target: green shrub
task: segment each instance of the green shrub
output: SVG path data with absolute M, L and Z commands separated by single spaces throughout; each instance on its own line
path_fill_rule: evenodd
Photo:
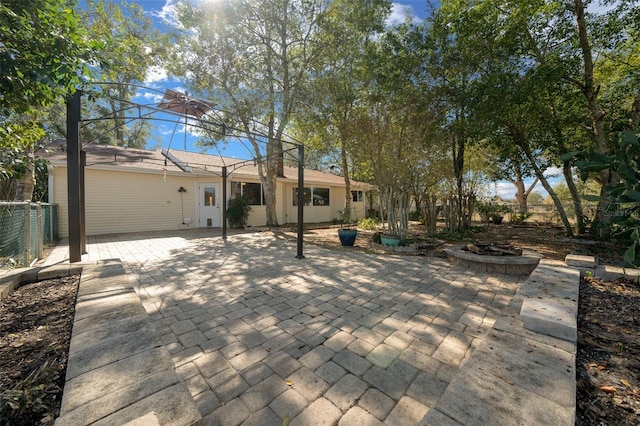
M 229 224 L 232 228 L 243 228 L 246 224 L 251 208 L 249 204 L 249 200 L 245 197 L 236 195 L 229 200 L 227 210 L 227 217 Z
M 528 212 L 519 212 L 514 214 L 513 213 L 512 219 L 511 219 L 514 224 L 521 224 L 525 222 L 525 220 L 532 216 L 532 213 Z
M 495 218 L 502 217 L 506 213 L 512 212 L 509 206 L 500 204 L 490 203 L 476 202 L 476 209 L 481 217 L 483 222 L 488 222 L 490 218 Z
M 42 418 L 42 414 L 49 408 L 44 401 L 47 397 L 47 392 L 44 385 L 40 382 L 49 380 L 53 371 L 53 367 L 45 365 L 34 371 L 13 389 L 8 389 L 0 391 L 0 424 L 36 424 Z
M 562 161 L 572 160 L 575 156 L 580 160 L 575 163 L 580 170 L 583 182 L 587 179 L 590 174 L 607 169 L 619 175 L 619 180 L 605 185 L 604 189 L 605 197 L 584 195 L 584 199 L 588 201 L 607 203 L 605 214 L 607 220 L 603 223 L 594 219 L 591 231 L 604 238 L 608 234 L 621 241 L 631 243 L 624 255 L 625 263 L 636 268 L 640 266 L 639 250 L 640 246 L 640 141 L 634 132 L 627 130 L 615 135 L 611 147 L 611 154 L 605 155 L 593 152 L 568 153 L 561 157 Z
M 370 218 L 363 218 L 358 221 L 358 227 L 361 229 L 371 230 L 375 229 L 379 226 L 380 222 L 378 218 L 372 218 L 368 217 Z

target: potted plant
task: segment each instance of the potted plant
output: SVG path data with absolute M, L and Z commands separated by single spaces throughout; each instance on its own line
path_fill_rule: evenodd
M 389 246 L 399 246 L 402 238 L 400 235 L 391 234 L 383 234 L 380 236 L 381 244 Z
M 501 224 L 503 220 L 505 213 L 511 212 L 511 209 L 506 205 L 491 203 L 486 203 L 478 202 L 476 205 L 478 212 L 481 217 L 482 221 L 488 223 L 490 219 L 494 224 Z
M 245 197 L 238 195 L 228 200 L 228 206 L 226 211 L 227 217 L 230 227 L 235 228 L 243 228 L 246 224 L 251 208 L 249 204 L 249 200 Z
M 353 246 L 357 237 L 357 227 L 353 228 L 351 210 L 346 208 L 342 210 L 339 210 L 338 213 L 340 216 L 340 228 L 338 231 L 338 235 L 342 246 L 346 246 L 349 247 Z

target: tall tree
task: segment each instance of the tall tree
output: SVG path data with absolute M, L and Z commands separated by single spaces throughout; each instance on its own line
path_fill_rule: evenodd
M 434 12 L 430 22 L 426 63 L 429 80 L 436 94 L 436 103 L 443 111 L 443 120 L 442 124 L 450 152 L 455 179 L 455 197 L 451 197 L 447 202 L 449 210 L 447 226 L 454 231 L 469 226 L 472 214 L 474 195 L 465 193 L 465 184 L 464 180 L 466 151 L 468 147 L 482 139 L 485 130 L 475 116 L 476 111 L 473 107 L 477 102 L 478 91 L 477 87 L 481 70 L 487 58 L 483 56 L 487 47 L 477 43 L 479 39 L 492 40 L 485 32 L 477 37 L 464 37 L 471 32 L 479 32 L 487 29 L 480 26 L 472 26 L 482 23 L 482 11 L 472 7 L 471 2 L 443 1 L 440 8 Z M 476 19 L 468 19 L 468 15 L 473 15 Z
M 595 80 L 594 59 L 585 11 L 585 3 L 581 0 L 573 0 L 573 12 L 576 22 L 583 69 L 581 77 L 573 80 L 582 92 L 587 102 L 587 107 L 591 117 L 591 128 L 595 144 L 595 151 L 600 154 L 606 154 L 610 151 L 605 133 L 605 112 L 602 107 L 599 98 L 601 87 Z M 597 231 L 602 238 L 608 236 L 610 222 L 606 215 L 606 202 L 601 202 L 598 207 L 594 223 L 597 227 Z M 614 182 L 617 178 L 609 169 L 603 169 L 600 173 L 603 191 L 601 195 L 604 195 L 606 185 Z
M 319 0 L 269 0 L 258 2 L 246 0 L 232 2 L 205 2 L 198 6 L 184 4 L 179 11 L 179 21 L 189 37 L 181 37 L 176 41 L 171 68 L 175 74 L 184 76 L 192 90 L 213 99 L 229 112 L 227 120 L 242 129 L 254 152 L 265 195 L 267 226 L 278 225 L 275 205 L 276 195 L 276 177 L 283 175 L 283 136 L 296 108 L 303 102 L 302 93 L 322 49 L 330 48 L 319 40 L 319 22 L 326 2 Z M 257 121 L 266 140 L 261 140 L 254 130 Z
M 327 5 L 326 12 L 321 22 L 322 32 L 321 39 L 324 44 L 334 47 L 323 52 L 323 59 L 316 64 L 317 68 L 307 94 L 307 100 L 298 113 L 296 119 L 296 128 L 303 139 L 318 143 L 307 144 L 310 148 L 319 150 L 336 159 L 339 166 L 339 173 L 343 176 L 346 190 L 344 208 L 346 212 L 351 212 L 351 200 L 350 181 L 354 157 L 352 152 L 354 140 L 359 137 L 356 118 L 372 79 L 371 71 L 366 65 L 366 46 L 372 43 L 374 38 L 382 32 L 384 20 L 390 10 L 390 3 L 386 0 L 378 0 L 366 3 L 350 0 L 334 0 Z
M 439 111 L 431 103 L 427 88 L 422 82 L 424 54 L 423 50 L 424 40 L 423 28 L 416 28 L 408 23 L 389 30 L 368 46 L 367 65 L 370 81 L 365 87 L 366 92 L 357 111 L 357 129 L 354 156 L 367 164 L 378 187 L 382 203 L 387 213 L 391 233 L 403 235 L 408 229 L 408 215 L 412 197 L 420 185 L 418 181 L 424 174 L 430 158 L 423 150 L 435 146 L 435 135 L 438 130 Z
M 67 96 L 74 92 L 83 72 L 88 72 L 83 64 L 90 62 L 93 50 L 97 43 L 90 41 L 83 29 L 75 9 L 75 2 L 68 0 L 10 0 L 0 3 L 0 32 L 3 36 L 0 45 L 0 121 L 0 146 L 3 152 L 2 159 L 9 161 L 0 169 L 4 177 L 20 177 L 15 199 L 31 200 L 34 184 L 33 152 L 34 144 L 45 134 L 40 119 L 40 110 L 54 103 L 58 98 Z M 7 151 L 14 154 L 5 157 Z
M 144 148 L 147 144 L 151 126 L 150 122 L 145 120 L 131 120 L 131 100 L 139 89 L 136 85 L 142 84 L 150 67 L 159 63 L 166 47 L 167 36 L 159 33 L 150 19 L 139 5 L 123 1 L 105 0 L 89 0 L 81 11 L 82 23 L 90 37 L 103 43 L 100 53 L 101 58 L 94 68 L 93 87 L 89 102 L 83 102 L 83 117 L 102 118 L 82 128 L 81 137 L 85 143 L 95 143 Z M 53 132 L 64 136 L 66 132 L 65 116 L 58 113 L 64 106 L 59 104 L 52 107 L 48 114 L 48 124 Z

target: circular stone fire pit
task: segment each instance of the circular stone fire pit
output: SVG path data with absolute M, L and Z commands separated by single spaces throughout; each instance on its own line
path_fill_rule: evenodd
M 539 262 L 544 256 L 532 250 L 523 249 L 521 255 L 512 256 L 508 255 L 494 255 L 478 254 L 465 250 L 466 246 L 457 245 L 448 248 L 444 250 L 451 262 L 455 265 L 481 272 L 515 275 L 530 275 L 537 266 Z

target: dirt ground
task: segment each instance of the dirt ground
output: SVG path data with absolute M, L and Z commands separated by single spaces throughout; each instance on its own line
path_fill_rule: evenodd
M 606 282 L 596 279 L 586 279 L 581 282 L 580 293 L 579 327 L 577 363 L 577 423 L 581 425 L 640 425 L 640 314 L 637 309 L 640 299 L 640 286 L 636 280 L 622 279 L 615 282 Z
M 73 276 L 24 285 L 0 303 L 0 424 L 19 425 L 52 425 L 59 411 L 63 388 L 79 277 Z
M 567 254 L 578 254 L 593 255 L 599 258 L 602 263 L 620 265 L 625 247 L 620 245 L 599 242 L 584 238 L 567 238 L 561 228 L 549 226 L 523 225 L 515 226 L 507 224 L 495 225 L 491 224 L 474 226 L 463 234 L 447 234 L 442 227 L 436 238 L 426 238 L 425 227 L 417 222 L 411 222 L 408 240 L 420 248 L 417 254 L 426 256 L 439 257 L 445 257 L 444 250 L 447 246 L 469 242 L 487 243 L 489 242 L 506 243 L 522 248 L 535 250 L 549 259 L 564 260 Z M 358 235 L 354 247 L 341 247 L 337 234 L 337 227 L 326 228 L 312 229 L 305 231 L 305 242 L 322 246 L 327 248 L 377 253 L 386 253 L 382 251 L 368 246 L 376 230 L 358 230 Z M 284 234 L 290 238 L 295 238 L 295 231 L 289 231 Z
M 0 424 L 28 424 L 51 425 L 57 415 L 62 394 L 78 281 L 77 276 L 64 279 L 50 280 L 23 286 L 0 304 Z M 579 347 L 577 357 L 577 425 L 640 425 L 640 315 L 636 309 L 640 300 L 640 286 L 633 281 L 604 282 L 588 278 L 581 283 L 579 313 Z M 551 227 L 517 227 L 506 224 L 475 227 L 464 235 L 441 234 L 436 238 L 426 238 L 422 226 L 413 223 L 410 238 L 420 249 L 418 255 L 444 257 L 443 250 L 447 245 L 468 242 L 489 242 L 508 243 L 518 247 L 536 250 L 548 258 L 562 260 L 568 253 L 596 255 L 601 263 L 619 264 L 625 247 L 579 239 L 567 239 L 559 229 Z M 369 248 L 369 242 L 375 231 L 360 231 L 354 248 L 341 248 L 337 235 L 337 229 L 311 229 L 305 232 L 305 243 L 319 245 L 330 249 L 385 253 L 379 250 Z M 294 238 L 294 232 L 277 232 L 282 236 Z

